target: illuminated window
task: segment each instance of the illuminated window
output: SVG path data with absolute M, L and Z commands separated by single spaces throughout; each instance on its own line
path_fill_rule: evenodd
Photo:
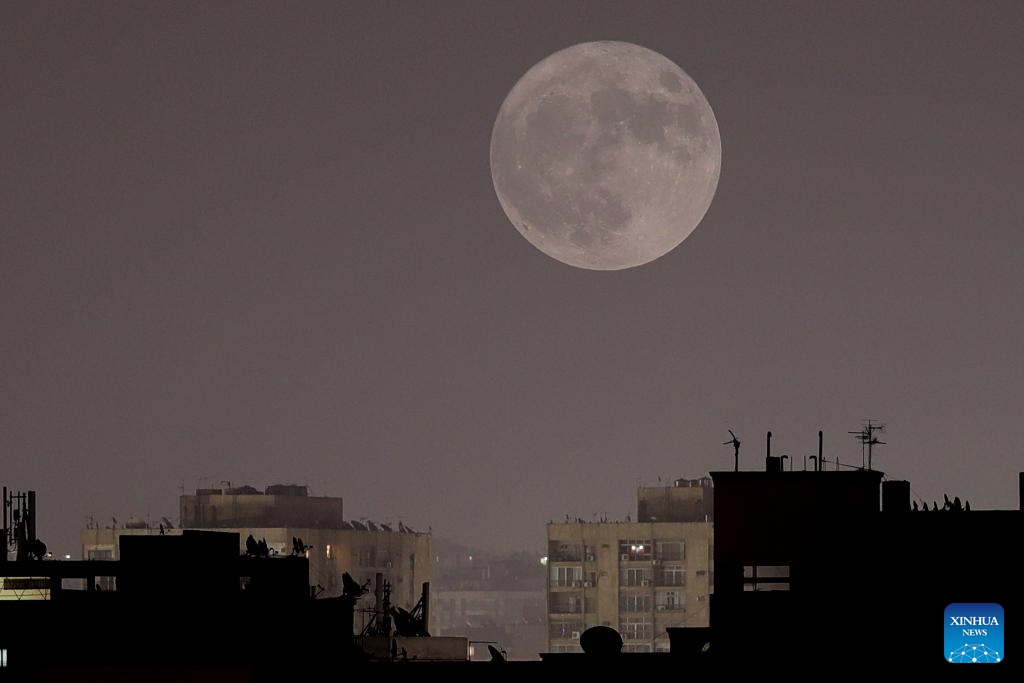
M 642 540 L 620 540 L 619 545 L 620 559 L 623 561 L 647 561 L 653 559 L 653 545 L 650 539 L 644 539 Z
M 332 556 L 332 548 L 331 544 L 327 544 L 326 547 L 326 558 L 331 560 Z

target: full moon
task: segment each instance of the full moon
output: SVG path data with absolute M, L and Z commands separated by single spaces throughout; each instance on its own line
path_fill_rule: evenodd
M 531 68 L 514 86 L 502 104 L 493 127 L 490 149 L 491 176 L 499 202 L 514 227 L 541 252 L 568 265 L 595 270 L 619 270 L 648 263 L 671 251 L 690 235 L 706 214 L 718 185 L 721 166 L 721 142 L 715 114 L 697 84 L 676 64 L 654 51 L 630 43 L 606 41 L 579 44 L 552 54 Z

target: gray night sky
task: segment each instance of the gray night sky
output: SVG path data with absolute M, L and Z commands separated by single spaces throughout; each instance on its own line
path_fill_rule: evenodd
M 547 520 L 631 512 L 638 479 L 694 477 L 733 466 L 727 428 L 742 438 L 741 466 L 763 467 L 764 431 L 774 430 L 776 453 L 811 454 L 823 428 L 827 456 L 860 464 L 860 447 L 848 433 L 870 416 L 889 424 L 874 464 L 929 501 L 959 494 L 977 508 L 1015 508 L 1023 448 L 1024 196 L 1024 4 L 1016 2 L 473 3 L 4 3 L 0 13 L 0 482 L 40 496 L 40 535 L 53 551 L 78 553 L 77 534 L 86 517 L 175 516 L 181 485 L 307 483 L 315 495 L 342 495 L 348 516 L 397 521 L 489 549 L 541 548 Z M 724 154 L 718 192 L 703 222 L 681 246 L 645 267 L 609 272 L 579 270 L 546 257 L 518 234 L 495 198 L 488 162 L 491 129 L 504 97 L 526 69 L 557 49 L 592 40 L 625 40 L 659 51 L 693 76 L 718 116 Z

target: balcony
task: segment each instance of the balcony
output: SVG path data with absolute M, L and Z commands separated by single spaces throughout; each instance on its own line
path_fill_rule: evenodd
M 659 573 L 656 577 L 656 585 L 660 587 L 686 587 L 686 577 L 685 573 L 672 573 L 666 572 L 664 573 Z
M 581 545 L 576 545 L 571 543 L 557 542 L 550 542 L 548 548 L 548 563 L 571 562 L 579 562 L 583 561 L 585 548 Z
M 550 600 L 548 609 L 550 614 L 555 615 L 580 614 L 582 610 L 583 601 L 575 599 L 555 599 Z M 556 594 L 562 598 L 565 594 Z
M 584 556 L 582 552 L 578 550 L 567 550 L 561 549 L 551 553 L 548 558 L 548 563 L 564 563 L 568 562 L 577 563 L 583 561 Z
M 585 629 L 581 622 L 560 622 L 550 624 L 549 633 L 550 640 L 578 640 L 582 631 Z
M 644 600 L 638 600 L 626 599 L 620 601 L 619 610 L 620 614 L 648 614 L 651 610 L 651 606 L 649 602 Z
M 655 608 L 656 612 L 686 612 L 686 604 L 675 602 L 677 603 L 669 603 L 657 604 Z
M 651 629 L 649 626 L 646 628 L 623 628 L 621 634 L 624 641 L 649 641 L 652 637 Z

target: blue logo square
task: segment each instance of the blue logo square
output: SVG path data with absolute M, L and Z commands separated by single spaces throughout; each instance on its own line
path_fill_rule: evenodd
M 944 657 L 948 663 L 998 663 L 1004 660 L 1004 614 L 1002 606 L 995 603 L 953 603 L 946 607 L 944 617 Z

